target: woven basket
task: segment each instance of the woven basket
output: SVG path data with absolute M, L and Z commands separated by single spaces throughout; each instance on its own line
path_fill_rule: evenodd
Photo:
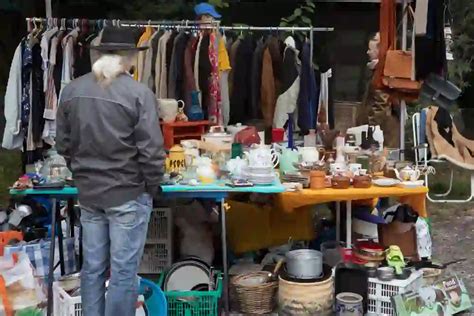
M 239 312 L 247 314 L 266 314 L 270 313 L 274 310 L 276 303 L 276 295 L 278 287 L 278 281 L 274 281 L 256 285 L 242 284 L 244 282 L 257 278 L 268 278 L 268 272 L 254 272 L 252 273 L 243 274 L 233 278 L 233 284 L 239 307 Z

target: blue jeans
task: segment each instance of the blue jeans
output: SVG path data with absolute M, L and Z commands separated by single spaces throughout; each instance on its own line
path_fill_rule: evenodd
M 83 253 L 83 264 L 81 274 L 81 284 L 82 306 L 84 316 L 102 316 L 135 315 L 138 289 L 137 276 L 139 265 L 143 252 L 152 205 L 152 197 L 145 193 L 138 197 L 137 200 L 128 202 L 120 206 L 103 210 L 90 210 L 82 207 L 81 214 Z M 110 283 L 105 298 L 105 283 L 108 276 L 110 266 Z

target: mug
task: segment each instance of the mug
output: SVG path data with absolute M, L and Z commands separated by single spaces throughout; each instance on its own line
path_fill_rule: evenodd
M 158 99 L 158 107 L 160 119 L 161 117 L 164 122 L 174 122 L 176 119 L 177 114 L 179 109 L 184 108 L 184 101 L 180 100 L 170 99 Z
M 350 164 L 349 165 L 349 171 L 355 175 L 360 175 L 360 172 L 362 168 L 362 164 L 358 163 L 352 163 Z

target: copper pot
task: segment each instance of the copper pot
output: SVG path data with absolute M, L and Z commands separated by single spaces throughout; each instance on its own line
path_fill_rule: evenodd
M 313 189 L 324 189 L 326 186 L 325 182 L 326 174 L 324 171 L 316 170 L 310 172 L 310 188 Z
M 372 180 L 370 176 L 366 175 L 362 175 L 360 176 L 355 176 L 353 179 L 353 187 L 356 188 L 367 188 L 371 187 L 372 183 Z
M 332 187 L 332 188 L 337 189 L 345 189 L 349 188 L 350 184 L 350 178 L 345 176 L 334 176 L 331 181 Z

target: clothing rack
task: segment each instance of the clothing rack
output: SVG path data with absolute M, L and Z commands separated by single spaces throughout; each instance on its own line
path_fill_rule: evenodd
M 38 22 L 43 23 L 48 23 L 48 25 L 58 25 L 58 21 L 65 26 L 67 22 L 72 22 L 73 27 L 80 25 L 87 21 L 89 25 L 111 25 L 121 27 L 147 27 L 145 26 L 158 27 L 194 30 L 215 30 L 252 31 L 264 31 L 277 32 L 281 31 L 290 32 L 304 32 L 309 33 L 310 49 L 311 55 L 310 60 L 313 60 L 314 40 L 314 32 L 330 32 L 334 31 L 334 27 L 291 27 L 269 26 L 248 26 L 244 25 L 234 26 L 224 26 L 220 25 L 220 21 L 214 21 L 204 22 L 188 20 L 173 21 L 173 20 L 156 21 L 152 20 L 139 20 L 101 19 L 95 19 L 65 18 L 51 18 L 27 17 L 25 21 L 29 24 L 30 22 L 34 23 Z

